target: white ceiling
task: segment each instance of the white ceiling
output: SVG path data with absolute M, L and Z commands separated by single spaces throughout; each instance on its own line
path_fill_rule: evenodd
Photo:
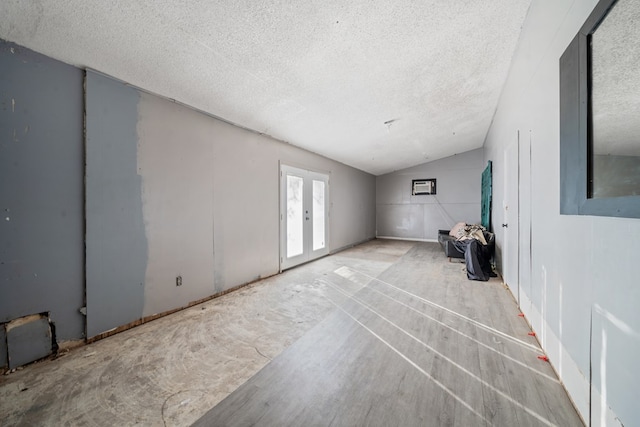
M 473 149 L 483 145 L 509 66 L 531 0 L 349 0 L 216 0 L 91 0 L 1 0 L 0 5 L 0 37 L 77 66 L 90 67 L 144 89 L 181 102 L 234 123 L 378 175 Z

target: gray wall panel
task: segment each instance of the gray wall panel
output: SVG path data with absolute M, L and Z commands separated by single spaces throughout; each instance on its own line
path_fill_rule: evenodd
M 383 237 L 389 237 L 419 239 L 424 239 L 424 213 L 423 206 L 419 205 L 400 204 L 398 205 L 380 205 L 377 209 L 377 235 Z
M 410 197 L 408 192 L 412 181 L 406 179 L 404 175 L 392 173 L 376 178 L 376 205 L 382 205 L 408 203 Z
M 419 239 L 436 240 L 438 229 L 448 229 L 457 222 L 479 223 L 480 217 L 481 174 L 484 168 L 482 148 L 377 177 L 376 194 L 377 236 Z M 437 195 L 411 195 L 411 184 L 413 179 L 428 179 L 434 177 L 437 181 Z
M 3 184 L 11 180 L 22 183 L 15 187 L 3 186 L 3 192 L 13 191 L 22 198 L 36 187 L 32 203 L 19 218 L 34 217 L 22 225 L 21 221 L 2 221 L 20 233 L 32 236 L 38 249 L 23 243 L 22 253 L 37 259 L 40 250 L 47 260 L 46 269 L 29 267 L 15 262 L 2 264 L 2 274 L 9 278 L 19 273 L 26 282 L 38 282 L 45 276 L 56 277 L 56 286 L 12 288 L 9 300 L 0 298 L 2 320 L 48 310 L 56 322 L 64 311 L 77 322 L 75 334 L 63 323 L 57 330 L 60 335 L 76 339 L 83 336 L 83 318 L 77 310 L 83 306 L 82 263 L 86 255 L 87 336 L 92 337 L 147 316 L 185 306 L 191 302 L 278 272 L 279 266 L 279 162 L 330 173 L 330 248 L 332 252 L 375 237 L 375 177 L 337 162 L 226 123 L 154 95 L 150 95 L 93 71 L 86 72 L 86 168 L 82 162 L 82 71 L 67 67 L 75 73 L 75 92 L 65 93 L 75 109 L 69 118 L 51 94 L 65 87 L 49 87 L 56 77 L 44 67 L 42 76 L 25 78 L 25 86 L 34 87 L 33 100 L 45 110 L 30 125 L 29 135 L 39 132 L 57 137 L 50 146 L 21 153 L 17 158 L 0 157 L 10 168 L 21 162 L 30 165 L 11 176 L 3 166 Z M 52 122 L 77 135 L 75 142 L 59 140 L 50 126 Z M 77 257 L 77 279 L 67 270 L 66 259 Z M 86 254 L 83 254 L 83 205 L 86 197 Z M 2 150 L 17 141 L 4 139 Z M 175 278 L 182 275 L 183 285 L 177 288 Z M 67 222 L 73 220 L 77 229 L 70 231 Z M 59 212 L 60 216 L 52 220 L 52 212 Z M 2 107 L 12 106 L 9 98 Z M 83 171 L 86 184 L 83 195 Z
M 424 233 L 424 239 L 429 240 L 437 240 L 438 230 L 451 228 L 450 219 L 454 217 L 473 219 L 478 217 L 478 204 L 474 203 L 468 203 L 466 204 L 427 204 L 423 205 L 423 210 L 424 218 L 423 223 L 425 224 Z M 477 223 L 480 221 L 472 220 L 459 220 L 469 223 Z
M 61 341 L 82 339 L 84 332 L 84 319 L 78 311 L 84 304 L 83 274 L 83 172 L 82 71 L 21 47 L 0 40 L 0 223 L 0 323 L 34 313 L 49 312 L 56 325 L 57 339 Z
M 637 270 L 639 243 L 626 244 L 623 251 L 618 251 L 620 242 L 629 240 L 629 236 L 640 236 L 640 219 L 631 224 L 610 219 L 594 229 L 592 233 L 593 242 L 597 242 L 598 250 L 593 265 L 587 270 L 593 275 L 592 298 L 592 313 L 593 319 L 591 352 L 592 364 L 592 377 L 596 389 L 605 393 L 607 401 L 625 425 L 634 424 L 634 420 L 640 420 L 640 408 L 637 403 L 637 396 L 633 396 L 631 390 L 637 389 L 637 385 L 640 380 L 637 364 L 640 359 L 640 312 L 637 307 L 640 300 L 640 290 Z M 569 306 L 569 314 L 573 314 Z
M 554 2 L 533 1 L 529 11 L 503 92 L 485 143 L 485 160 L 492 160 L 495 168 L 493 221 L 496 225 L 503 221 L 504 180 L 519 179 L 515 174 L 504 178 L 504 151 L 520 131 L 521 148 L 529 149 L 528 140 L 531 147 L 530 169 L 528 155 L 521 158 L 520 192 L 521 234 L 532 235 L 520 241 L 521 252 L 528 253 L 526 246 L 531 245 L 531 261 L 520 265 L 521 281 L 527 285 L 520 288 L 521 306 L 583 418 L 593 421 L 593 425 L 629 425 L 640 419 L 640 408 L 632 390 L 640 381 L 640 371 L 635 367 L 640 354 L 640 315 L 637 309 L 640 293 L 637 277 L 637 254 L 640 250 L 640 221 L 635 219 L 572 215 L 578 212 L 567 205 L 562 189 L 567 178 L 561 175 L 561 167 L 568 159 L 560 148 L 561 88 L 578 82 L 565 81 L 561 86 L 560 58 L 596 5 L 597 0 L 579 2 L 562 0 Z M 497 250 L 502 250 L 504 237 L 502 230 L 496 230 Z
M 87 335 L 91 337 L 141 318 L 143 313 L 145 275 L 147 263 L 147 244 L 143 220 L 141 179 L 138 174 L 137 155 L 137 108 L 139 96 L 137 90 L 88 70 L 86 85 L 86 254 Z
M 436 197 L 439 203 L 446 204 L 460 204 L 469 203 L 480 204 L 481 196 L 481 182 L 482 168 L 483 164 L 479 160 L 477 168 L 463 169 L 453 169 L 442 171 L 438 173 L 438 193 Z M 428 197 L 418 196 L 412 196 L 411 199 L 413 203 L 428 203 Z M 478 170 L 480 170 L 480 174 L 478 176 Z
M 330 247 L 332 252 L 375 237 L 375 177 L 371 175 L 333 161 L 330 188 L 331 207 L 330 220 L 331 227 L 330 232 Z
M 87 88 L 88 146 L 87 187 L 88 321 L 92 335 L 140 318 L 184 306 L 191 302 L 279 272 L 279 161 L 331 173 L 331 251 L 374 238 L 375 214 L 374 205 L 375 177 L 312 153 L 233 126 L 162 98 L 139 91 L 95 73 L 89 73 Z M 135 252 L 127 256 L 127 264 L 115 274 L 112 266 L 124 263 L 116 249 L 123 246 Z M 178 274 L 182 277 L 182 287 L 175 286 Z M 105 300 L 107 309 L 96 305 Z M 104 311 L 97 319 L 95 310 Z
M 214 263 L 213 250 L 213 163 L 212 120 L 200 113 L 156 96 L 141 93 L 138 108 L 138 167 L 142 180 L 142 195 L 144 222 L 148 245 L 148 262 L 146 268 L 144 294 L 145 300 L 143 317 L 185 306 L 215 293 L 213 282 Z M 183 280 L 181 286 L 176 286 L 177 275 Z
M 272 140 L 216 120 L 211 119 L 214 132 L 212 136 L 214 155 L 213 170 L 215 270 L 215 285 L 218 292 L 279 272 L 279 216 L 278 143 Z
M 330 173 L 330 234 L 329 247 L 332 252 L 375 237 L 375 177 L 371 175 L 301 149 L 212 119 L 214 150 L 214 220 L 215 282 L 216 290 L 221 291 L 277 272 L 279 267 L 279 163 Z
M 44 315 L 31 315 L 11 322 L 6 325 L 6 334 L 8 353 L 9 368 L 12 369 L 40 359 L 49 355 L 52 353 L 52 333 L 48 318 Z

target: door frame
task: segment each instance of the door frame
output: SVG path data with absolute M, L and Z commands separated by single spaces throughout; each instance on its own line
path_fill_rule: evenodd
M 518 130 L 516 142 L 509 145 L 504 149 L 504 180 L 503 217 L 502 226 L 504 243 L 503 248 L 502 261 L 503 265 L 502 269 L 504 283 L 508 286 L 515 298 L 519 307 L 521 301 L 520 296 L 520 133 Z M 516 190 L 511 195 L 509 189 Z M 510 242 L 514 243 L 515 247 L 511 247 Z M 512 195 L 515 200 L 509 200 Z
M 330 210 L 331 206 L 330 197 L 330 180 L 331 176 L 330 172 L 317 170 L 302 166 L 279 162 L 279 178 L 278 182 L 279 190 L 279 272 L 316 259 L 329 254 L 330 242 Z M 286 244 L 287 240 L 286 213 L 287 209 L 286 190 L 286 180 L 287 172 L 295 172 L 303 178 L 303 185 L 307 188 L 308 181 L 312 181 L 308 188 L 312 188 L 313 180 L 321 180 L 325 182 L 324 225 L 325 229 L 325 233 L 324 247 L 317 250 L 313 250 L 313 223 L 312 194 L 303 197 L 303 203 L 312 211 L 308 214 L 311 220 L 304 224 L 303 235 L 311 240 L 303 242 L 305 246 L 302 254 L 289 261 L 285 258 L 287 249 Z

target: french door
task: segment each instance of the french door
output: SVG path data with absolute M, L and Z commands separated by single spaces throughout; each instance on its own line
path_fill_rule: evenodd
M 281 165 L 280 181 L 280 271 L 322 256 L 329 253 L 328 237 L 329 233 L 329 175 L 285 165 Z

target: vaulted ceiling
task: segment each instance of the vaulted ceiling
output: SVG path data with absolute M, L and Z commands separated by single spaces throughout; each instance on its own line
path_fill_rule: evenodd
M 344 0 L 188 0 L 43 0 L 33 1 L 3 0 L 0 4 L 0 37 L 76 66 L 92 68 L 149 91 L 173 99 L 220 118 L 377 175 L 481 147 L 488 131 L 531 0 L 424 0 L 420 1 Z

